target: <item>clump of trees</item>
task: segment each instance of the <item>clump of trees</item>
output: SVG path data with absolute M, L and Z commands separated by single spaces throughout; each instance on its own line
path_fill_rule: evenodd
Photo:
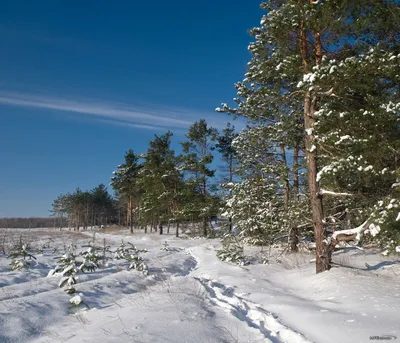
M 92 190 L 88 191 L 83 191 L 78 188 L 75 192 L 59 196 L 53 203 L 52 214 L 62 222 L 67 221 L 68 225 L 76 230 L 97 226 L 112 224 L 121 224 L 129 227 L 132 233 L 134 229 L 157 230 L 163 235 L 165 229 L 169 233 L 171 225 L 175 226 L 175 234 L 179 236 L 179 226 L 183 223 L 202 224 L 203 232 L 205 236 L 212 233 L 209 229 L 211 218 L 219 214 L 222 201 L 215 179 L 216 171 L 212 166 L 215 150 L 219 141 L 219 150 L 224 152 L 230 164 L 230 173 L 233 173 L 233 157 L 229 157 L 228 151 L 232 141 L 234 128 L 229 126 L 231 136 L 219 137 L 216 129 L 208 126 L 207 122 L 202 119 L 192 125 L 186 135 L 186 139 L 182 144 L 182 153 L 178 155 L 171 147 L 171 140 L 173 133 L 169 131 L 162 135 L 155 135 L 154 139 L 149 141 L 147 152 L 139 154 L 131 149 L 125 153 L 123 162 L 113 171 L 110 184 L 114 191 L 114 196 L 110 195 L 104 185 L 100 185 Z
M 249 236 L 257 232 L 264 232 L 263 237 L 278 235 L 282 226 L 295 243 L 296 232 L 305 227 L 313 227 L 316 246 L 316 271 L 321 272 L 330 269 L 332 249 L 341 241 L 359 241 L 367 230 L 377 236 L 382 244 L 394 250 L 400 244 L 399 198 L 400 108 L 400 37 L 399 6 L 396 0 L 325 1 L 321 0 L 271 0 L 262 3 L 261 8 L 266 11 L 259 26 L 250 31 L 254 40 L 248 47 L 252 55 L 244 80 L 235 85 L 238 95 L 235 107 L 224 104 L 217 111 L 247 118 L 250 127 L 240 133 L 234 144 L 240 156 L 242 178 L 240 182 L 230 185 L 231 192 L 227 204 L 227 213 L 241 222 Z
M 147 151 L 139 155 L 130 149 L 125 155 L 125 162 L 118 166 L 111 179 L 111 184 L 115 191 L 119 203 L 125 206 L 125 222 L 133 233 L 133 228 L 144 228 L 146 233 L 148 228 L 156 230 L 163 234 L 165 227 L 169 234 L 171 223 L 175 225 L 177 237 L 179 233 L 179 225 L 184 222 L 202 222 L 204 236 L 209 234 L 209 225 L 211 218 L 219 213 L 221 200 L 216 191 L 216 183 L 214 179 L 216 170 L 210 167 L 214 158 L 213 152 L 219 134 L 216 129 L 208 126 L 205 120 L 200 120 L 192 125 L 186 135 L 187 140 L 181 143 L 182 147 L 182 153 L 177 155 L 171 147 L 171 140 L 173 133 L 169 131 L 162 135 L 155 135 L 154 139 L 150 141 Z
M 67 221 L 68 226 L 78 232 L 80 228 L 85 231 L 89 227 L 107 225 L 118 222 L 118 205 L 114 198 L 109 193 L 105 185 L 101 184 L 89 191 L 83 191 L 77 187 L 76 192 L 61 195 L 53 202 L 51 211 L 56 218 L 60 218 L 59 222 L 64 223 Z

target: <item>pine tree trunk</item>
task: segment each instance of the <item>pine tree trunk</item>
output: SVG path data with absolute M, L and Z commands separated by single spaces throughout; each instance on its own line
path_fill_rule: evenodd
M 317 171 L 318 171 L 315 151 L 313 148 L 312 150 L 314 137 L 312 133 L 314 126 L 314 116 L 313 118 L 314 106 L 311 104 L 317 99 L 311 99 L 310 92 L 307 92 L 304 104 L 304 120 L 306 132 L 306 153 L 308 176 L 308 183 L 312 213 L 312 218 L 314 229 L 314 233 L 316 248 L 316 272 L 319 273 L 330 269 L 329 247 L 324 242 L 325 238 L 325 232 L 323 222 L 323 214 L 322 197 L 319 191 L 319 185 L 317 181 Z
M 300 192 L 299 187 L 299 151 L 300 149 L 298 143 L 295 147 L 294 151 L 293 164 L 293 179 L 294 197 L 294 201 L 298 201 L 300 200 L 299 197 Z
M 130 194 L 129 203 L 129 219 L 130 231 L 133 235 L 133 222 L 132 213 L 133 211 L 132 206 L 133 208 L 132 199 L 132 194 Z
M 290 188 L 288 171 L 287 171 L 284 176 L 285 176 L 284 183 L 285 190 L 284 193 L 284 206 L 285 212 L 287 212 L 289 207 L 290 195 Z M 286 154 L 284 146 L 281 146 L 281 153 L 283 166 L 286 168 L 287 166 Z
M 159 224 L 159 234 L 162 235 L 163 233 L 163 225 L 161 221 Z
M 179 237 L 179 222 L 176 222 L 176 237 Z
M 294 149 L 293 166 L 293 186 L 294 198 L 294 202 L 298 202 L 299 200 L 299 175 L 298 170 L 299 148 L 299 144 L 297 144 Z M 298 247 L 299 239 L 299 230 L 296 225 L 298 225 L 298 223 L 294 223 L 291 228 L 289 234 L 289 240 L 290 250 L 293 254 L 299 251 Z
M 207 219 L 208 218 L 204 217 L 203 222 L 203 235 L 206 237 L 208 234 Z
M 167 230 L 167 234 L 171 233 L 170 232 L 170 221 L 168 221 Z
M 298 228 L 296 227 L 292 227 L 290 230 L 289 235 L 289 239 L 290 249 L 291 253 L 295 253 L 299 251 L 298 246 L 299 241 L 298 234 Z
M 305 139 L 305 151 L 307 163 L 308 179 L 308 183 L 312 213 L 312 218 L 314 230 L 314 235 L 316 247 L 316 274 L 330 269 L 330 254 L 328 245 L 324 243 L 325 238 L 325 232 L 323 222 L 323 214 L 322 197 L 319 191 L 319 185 L 317 181 L 317 173 L 318 171 L 316 155 L 316 151 L 313 146 L 314 136 L 313 132 L 315 121 L 314 115 L 318 99 L 315 94 L 312 98 L 311 91 L 307 91 L 304 100 L 304 127 L 306 132 Z M 300 30 L 300 50 L 303 63 L 303 72 L 308 73 L 307 54 L 307 40 L 304 23 L 301 23 Z M 319 34 L 315 34 L 314 37 L 316 39 L 315 46 L 315 53 L 316 63 L 319 64 L 322 58 L 322 48 Z
M 232 183 L 233 179 L 233 159 L 231 156 L 229 163 L 229 182 Z M 231 215 L 228 219 L 229 223 L 229 232 L 232 232 L 232 219 Z

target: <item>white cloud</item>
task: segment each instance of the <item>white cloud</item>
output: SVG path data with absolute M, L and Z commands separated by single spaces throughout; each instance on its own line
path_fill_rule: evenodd
M 149 105 L 141 106 L 133 104 L 125 104 L 101 100 L 85 99 L 72 99 L 39 94 L 32 94 L 20 92 L 0 91 L 0 104 L 31 108 L 39 108 L 62 112 L 70 112 L 83 115 L 104 123 L 144 129 L 186 129 L 194 122 L 202 118 L 206 119 L 210 126 L 219 128 L 223 128 L 228 118 L 216 113 L 184 109 Z

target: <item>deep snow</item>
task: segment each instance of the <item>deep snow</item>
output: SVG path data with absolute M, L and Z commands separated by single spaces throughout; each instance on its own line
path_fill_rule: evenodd
M 52 249 L 57 246 L 62 253 L 64 244 L 73 242 L 79 246 L 93 239 L 93 232 L 75 233 L 64 230 L 43 229 L 38 230 L 14 230 L 6 234 L 17 240 L 21 232 L 35 247 L 52 238 L 51 249 L 45 249 L 43 255 L 37 255 L 37 265 L 28 270 L 15 272 L 8 269 L 9 260 L 0 254 L 0 342 L 238 342 L 369 342 L 371 336 L 393 335 L 399 337 L 400 282 L 400 263 L 394 259 L 382 256 L 373 251 L 345 250 L 336 253 L 333 260 L 338 264 L 330 271 L 315 276 L 312 255 L 302 254 L 283 256 L 274 253 L 269 265 L 257 264 L 239 266 L 219 261 L 215 251 L 219 246 L 218 240 L 176 238 L 172 235 L 135 233 L 131 236 L 127 230 L 108 233 L 96 232 L 95 239 L 100 246 L 105 241 L 115 250 L 122 240 L 131 242 L 141 249 L 148 249 L 148 253 L 142 255 L 149 267 L 149 275 L 126 270 L 126 265 L 112 259 L 103 267 L 92 273 L 79 274 L 77 289 L 85 305 L 72 309 L 68 301 L 74 296 L 66 294 L 58 287 L 59 277 L 47 277 L 48 272 L 57 264 Z M 246 253 L 257 254 L 260 248 L 248 248 Z M 161 249 L 165 241 L 169 244 L 168 252 Z

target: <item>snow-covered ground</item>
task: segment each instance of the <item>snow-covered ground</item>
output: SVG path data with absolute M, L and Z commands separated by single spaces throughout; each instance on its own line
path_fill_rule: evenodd
M 132 235 L 126 230 L 107 233 L 97 232 L 95 238 L 97 244 L 109 244 L 115 250 L 122 240 L 133 243 L 140 249 L 147 249 L 148 253 L 142 255 L 149 267 L 149 275 L 127 270 L 126 265 L 119 261 L 109 260 L 106 265 L 91 273 L 80 274 L 76 287 L 85 304 L 77 308 L 70 307 L 69 300 L 71 296 L 58 287 L 59 277 L 47 277 L 48 273 L 56 264 L 54 257 L 63 253 L 63 246 L 73 242 L 79 246 L 93 239 L 93 232 L 75 233 L 65 230 L 14 230 L 6 233 L 17 240 L 21 232 L 35 247 L 51 239 L 51 249 L 46 249 L 42 255 L 37 255 L 37 263 L 32 269 L 21 271 L 9 271 L 10 260 L 0 254 L 0 342 L 172 342 L 252 342 L 369 342 L 371 336 L 389 335 L 400 337 L 400 262 L 373 252 L 350 250 L 337 252 L 333 260 L 339 265 L 329 272 L 315 275 L 311 255 L 301 254 L 271 258 L 269 265 L 259 264 L 240 266 L 222 262 L 217 258 L 215 250 L 220 246 L 218 240 L 176 238 L 172 235 L 165 235 L 136 233 Z M 164 241 L 168 241 L 169 251 L 160 250 Z M 247 251 L 254 254 L 259 248 L 251 248 Z M 59 252 L 53 253 L 53 247 L 59 247 Z

